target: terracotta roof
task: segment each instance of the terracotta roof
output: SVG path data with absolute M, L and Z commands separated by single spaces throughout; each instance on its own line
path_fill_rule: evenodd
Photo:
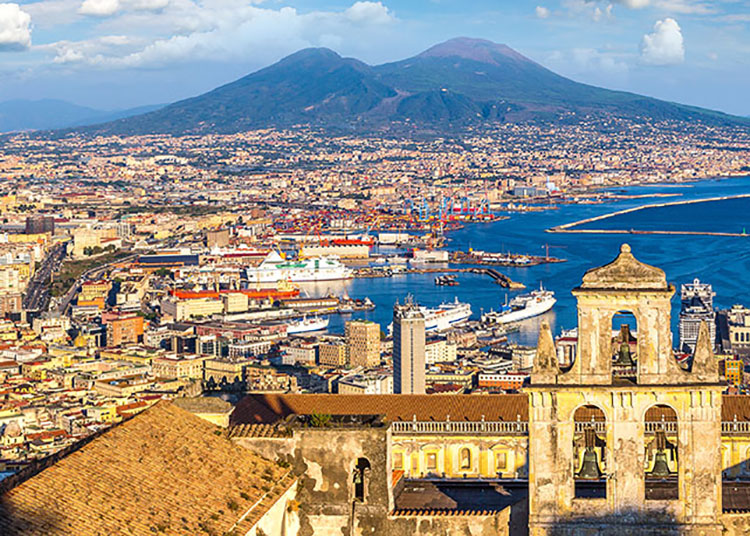
M 155 533 L 168 535 L 225 534 L 260 499 L 258 504 L 242 522 L 243 526 L 256 521 L 293 482 L 287 471 L 239 446 L 217 433 L 219 428 L 167 402 L 161 402 L 90 441 L 4 494 L 0 502 L 0 534 L 51 536 L 76 534 L 80 536 L 122 534 L 151 536 Z
M 735 418 L 739 421 L 750 421 L 750 396 L 746 395 L 722 395 L 722 421 L 733 421 Z
M 450 394 L 442 395 L 367 395 L 313 394 L 251 394 L 241 400 L 230 417 L 230 426 L 268 424 L 273 424 L 293 414 L 306 415 L 317 413 L 336 415 L 384 415 L 388 421 L 409 421 L 415 417 L 421 421 L 443 421 L 449 415 L 451 421 L 480 421 L 483 415 L 485 420 L 516 421 L 519 415 L 522 422 L 528 419 L 527 394 L 469 395 Z M 737 421 L 750 421 L 750 395 L 722 395 L 722 421 L 733 421 L 736 415 Z M 674 420 L 672 411 L 653 406 L 647 413 L 647 420 L 660 421 L 663 415 L 666 420 Z M 267 428 L 244 427 L 237 428 L 232 434 L 238 436 L 257 435 L 272 435 Z M 588 421 L 591 416 L 584 408 L 581 417 Z
M 453 481 L 407 480 L 402 491 L 394 498 L 395 506 L 393 515 L 421 515 L 425 516 L 442 515 L 469 515 L 482 516 L 491 515 L 525 499 L 528 494 L 528 485 L 524 483 L 503 483 L 488 481 Z
M 290 415 L 309 415 L 315 413 L 335 415 L 384 415 L 388 421 L 410 421 L 415 417 L 421 421 L 444 421 L 449 417 L 451 421 L 479 421 L 483 418 L 488 421 L 506 421 L 527 420 L 528 404 L 526 394 L 508 395 L 354 395 L 330 394 L 252 394 L 240 401 L 229 420 L 232 425 L 264 423 L 268 424 L 276 422 Z

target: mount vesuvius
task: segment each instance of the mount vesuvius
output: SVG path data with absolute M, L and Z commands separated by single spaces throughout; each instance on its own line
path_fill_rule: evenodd
M 380 128 L 390 125 L 409 125 L 428 129 L 466 126 L 494 122 L 551 121 L 574 121 L 586 117 L 620 117 L 642 122 L 668 119 L 703 122 L 714 125 L 750 124 L 748 120 L 714 111 L 663 101 L 626 92 L 608 90 L 576 82 L 555 73 L 504 45 L 477 39 L 457 38 L 437 45 L 409 59 L 375 66 L 341 56 L 327 48 L 310 48 L 299 51 L 270 66 L 199 96 L 177 102 L 156 111 L 86 128 L 87 132 L 104 134 L 193 133 L 230 133 L 259 128 L 284 127 L 300 124 L 356 129 Z

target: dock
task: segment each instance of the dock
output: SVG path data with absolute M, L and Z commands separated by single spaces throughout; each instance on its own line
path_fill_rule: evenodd
M 514 253 L 510 253 L 500 256 L 499 254 L 489 253 L 483 255 L 470 252 L 456 251 L 451 252 L 451 261 L 464 264 L 475 264 L 487 266 L 522 267 L 528 267 L 551 263 L 557 263 L 566 262 L 566 259 L 540 255 L 530 255 Z
M 524 284 L 512 280 L 507 276 L 492 268 L 474 267 L 451 268 L 443 267 L 438 267 L 434 268 L 405 268 L 396 270 L 392 270 L 388 268 L 380 269 L 365 268 L 355 269 L 355 278 L 367 278 L 390 277 L 397 275 L 408 274 L 439 274 L 462 273 L 472 273 L 490 276 L 497 284 L 509 289 L 521 289 L 526 288 Z

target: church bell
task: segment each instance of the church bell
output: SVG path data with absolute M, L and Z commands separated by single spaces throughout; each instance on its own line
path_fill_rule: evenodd
M 578 472 L 577 477 L 581 479 L 592 480 L 596 480 L 600 479 L 602 474 L 600 470 L 596 453 L 594 449 L 595 439 L 595 432 L 593 428 L 587 428 L 584 433 L 585 435 L 585 446 L 586 446 L 580 471 Z
M 659 429 L 656 433 L 656 444 L 657 450 L 655 456 L 655 460 L 654 465 L 650 473 L 651 476 L 659 478 L 667 478 L 672 474 L 667 463 L 667 459 L 666 448 L 667 444 L 665 432 Z
M 618 353 L 618 357 L 614 364 L 614 365 L 624 367 L 631 367 L 635 364 L 632 358 L 629 341 L 630 341 L 630 335 L 629 326 L 626 324 L 621 325 L 620 336 L 621 342 Z

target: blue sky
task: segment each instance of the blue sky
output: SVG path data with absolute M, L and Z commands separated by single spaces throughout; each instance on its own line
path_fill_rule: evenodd
M 750 116 L 750 0 L 479 0 L 348 0 L 48 0 L 7 3 L 0 2 L 0 100 L 19 98 L 59 98 L 91 107 L 110 109 L 168 102 L 198 94 L 269 64 L 294 51 L 308 46 L 324 46 L 373 64 L 402 59 L 449 38 L 460 36 L 478 37 L 504 43 L 553 70 L 575 80 Z

